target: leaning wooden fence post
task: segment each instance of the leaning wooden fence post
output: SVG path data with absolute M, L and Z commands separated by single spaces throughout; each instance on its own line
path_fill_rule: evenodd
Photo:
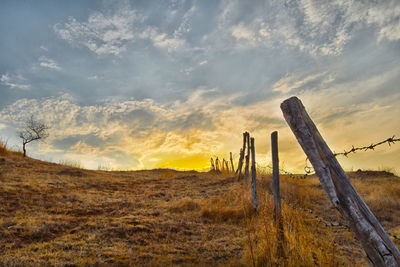
M 255 211 L 257 211 L 258 205 L 257 195 L 256 186 L 256 172 L 255 153 L 254 138 L 252 137 L 250 141 L 251 159 L 251 167 L 252 179 L 251 183 L 252 191 L 252 196 L 253 204 Z
M 247 152 L 245 158 L 245 162 L 244 177 L 246 181 L 248 180 L 249 176 L 250 157 L 250 135 L 247 131 L 246 134 L 246 138 L 247 148 Z
M 281 203 L 280 185 L 279 168 L 278 145 L 278 132 L 274 131 L 271 135 L 271 142 L 272 158 L 273 172 L 272 176 L 273 184 L 274 208 L 274 223 L 277 230 L 277 258 L 285 257 L 285 253 L 284 249 L 285 245 L 285 241 L 283 225 L 283 221 Z
M 240 156 L 238 164 L 238 170 L 237 168 L 236 173 L 238 173 L 238 179 L 241 179 L 242 177 L 242 170 L 243 162 L 246 146 L 246 140 L 247 132 L 243 133 L 243 147 L 240 152 Z
M 232 153 L 231 151 L 230 153 L 230 160 L 232 171 L 232 173 L 235 173 L 233 160 Z
M 281 103 L 281 109 L 286 120 L 314 168 L 324 189 L 329 196 L 332 203 L 348 221 L 352 231 L 363 247 L 366 253 L 368 258 L 374 266 L 400 266 L 400 252 L 369 208 L 360 197 L 332 152 L 327 145 L 309 116 L 301 102 L 297 97 L 292 97 Z
M 225 160 L 225 170 L 228 174 L 229 173 L 229 169 L 228 162 L 229 161 Z

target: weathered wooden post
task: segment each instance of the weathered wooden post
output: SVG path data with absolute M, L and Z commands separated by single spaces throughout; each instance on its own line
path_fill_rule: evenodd
M 285 245 L 285 240 L 284 233 L 282 212 L 281 203 L 280 185 L 279 168 L 278 145 L 278 132 L 274 131 L 271 135 L 271 141 L 272 159 L 273 171 L 272 175 L 273 185 L 274 207 L 274 223 L 277 230 L 277 258 L 285 257 L 285 253 L 284 249 Z
M 219 172 L 220 171 L 219 168 L 219 160 L 217 156 L 215 162 L 216 167 L 215 165 L 216 169 L 216 171 Z
M 224 157 L 221 163 L 221 172 L 224 172 L 225 171 L 224 167 L 226 167 L 224 165 L 225 161 Z
M 233 160 L 232 153 L 231 151 L 230 153 L 230 160 L 232 171 L 232 173 L 235 173 Z
M 211 170 L 215 171 L 215 167 L 213 158 L 211 156 Z
M 225 160 L 225 169 L 227 173 L 231 172 L 229 170 L 228 162 L 229 161 Z
M 235 172 L 235 174 L 238 174 L 239 172 L 240 162 L 241 160 L 240 159 L 242 156 L 243 150 L 241 147 L 240 149 L 238 162 L 238 166 Z
M 247 132 L 244 132 L 243 135 L 243 146 L 241 150 L 240 151 L 240 156 L 238 164 L 238 170 L 237 168 L 236 172 L 238 175 L 238 179 L 241 179 L 242 177 L 242 169 L 244 157 L 246 146 L 246 140 Z
M 374 266 L 400 266 L 400 252 L 369 208 L 360 197 L 334 155 L 327 145 L 309 116 L 301 102 L 297 97 L 292 97 L 281 103 L 281 109 L 286 120 L 314 168 L 324 189 L 327 193 L 332 203 L 348 221 L 352 231 L 361 243 L 366 253 L 368 258 Z
M 250 158 L 250 135 L 247 131 L 246 134 L 246 138 L 247 148 L 247 152 L 245 158 L 245 166 L 244 177 L 246 181 L 249 179 L 249 168 L 250 162 L 249 164 Z
M 239 155 L 238 166 L 236 170 L 235 174 L 238 174 L 238 177 L 240 177 L 241 171 L 242 165 L 241 167 L 241 162 L 242 162 L 241 158 L 244 157 L 243 148 L 241 148 L 240 151 Z
M 255 211 L 257 211 L 258 205 L 257 195 L 256 186 L 256 170 L 255 153 L 254 138 L 252 137 L 250 141 L 251 149 L 250 147 L 251 153 L 251 167 L 252 179 L 251 183 L 252 191 L 252 196 L 253 204 Z

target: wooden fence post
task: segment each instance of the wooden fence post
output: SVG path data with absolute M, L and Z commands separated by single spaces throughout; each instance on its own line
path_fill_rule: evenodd
M 285 257 L 285 253 L 284 249 L 285 245 L 285 240 L 284 233 L 282 212 L 281 203 L 280 185 L 279 168 L 278 145 L 278 132 L 274 131 L 271 135 L 271 142 L 272 158 L 273 172 L 272 177 L 273 185 L 274 207 L 274 224 L 276 228 L 277 232 L 277 258 Z
M 252 179 L 251 183 L 252 189 L 252 196 L 253 204 L 255 211 L 257 211 L 258 205 L 257 195 L 256 186 L 256 170 L 255 153 L 254 138 L 252 137 L 250 142 L 251 148 L 251 167 Z
M 242 177 L 242 170 L 243 162 L 246 146 L 246 140 L 247 132 L 243 133 L 243 147 L 240 152 L 240 156 L 238 164 L 238 170 L 237 168 L 236 173 L 238 173 L 238 179 L 241 179 Z
M 216 171 L 219 172 L 220 171 L 219 168 L 219 160 L 217 156 L 215 162 L 216 167 Z
M 286 120 L 314 168 L 318 176 L 322 186 L 329 196 L 332 203 L 348 221 L 352 231 L 363 247 L 366 253 L 368 258 L 374 266 L 400 266 L 400 252 L 369 208 L 360 197 L 334 155 L 327 145 L 309 116 L 300 100 L 296 97 L 292 97 L 281 103 L 281 109 Z
M 232 173 L 235 173 L 234 165 L 233 161 L 232 152 L 230 152 L 230 164 L 231 162 Z
M 241 173 L 241 159 L 243 154 L 243 150 L 241 147 L 239 155 L 238 166 L 236 170 L 235 174 L 239 174 L 239 168 Z
M 225 160 L 225 169 L 227 173 L 231 172 L 229 170 L 228 162 L 229 161 Z
M 244 177 L 246 181 L 248 180 L 249 176 L 250 154 L 250 135 L 247 131 L 246 134 L 246 138 L 247 148 L 247 152 L 245 158 L 245 166 Z
M 215 171 L 215 167 L 213 158 L 211 156 L 211 170 Z

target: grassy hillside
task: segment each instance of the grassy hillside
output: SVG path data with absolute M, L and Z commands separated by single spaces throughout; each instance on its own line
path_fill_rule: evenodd
M 365 265 L 366 261 L 360 246 L 346 228 L 345 223 L 331 206 L 316 177 L 300 180 L 282 176 L 281 186 L 282 190 L 285 233 L 288 243 L 286 250 L 288 259 L 275 259 L 275 229 L 272 222 L 273 204 L 271 194 L 271 178 L 269 174 L 258 175 L 259 211 L 256 215 L 252 209 L 249 187 L 228 174 L 181 172 L 170 170 L 154 170 L 127 172 L 92 171 L 25 158 L 19 154 L 0 150 L 0 265 L 41 266 L 48 264 L 60 266 L 91 265 L 143 265 L 147 266 L 198 265 L 269 266 L 280 260 L 286 264 L 296 266 L 325 265 Z M 355 172 L 349 174 L 355 186 L 386 229 L 400 236 L 400 178 L 384 172 Z

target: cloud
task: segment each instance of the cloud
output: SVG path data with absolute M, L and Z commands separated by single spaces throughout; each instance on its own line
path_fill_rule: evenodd
M 302 87 L 311 82 L 314 81 L 322 76 L 326 75 L 326 73 L 315 73 L 317 74 L 306 75 L 308 76 L 300 75 L 287 75 L 282 78 L 278 81 L 272 85 L 272 91 L 281 93 L 286 94 L 290 92 L 295 89 Z
M 191 134 L 215 130 L 213 115 L 208 111 L 208 107 L 214 106 L 223 96 L 208 102 L 206 90 L 200 90 L 196 95 L 183 102 L 176 102 L 166 106 L 149 99 L 141 101 L 132 100 L 122 101 L 113 100 L 95 105 L 81 106 L 77 105 L 75 100 L 69 95 L 39 99 L 21 99 L 4 109 L 0 111 L 0 116 L 8 125 L 17 128 L 21 127 L 29 114 L 36 114 L 37 118 L 51 126 L 51 132 L 48 141 L 48 147 L 43 149 L 42 153 L 61 153 L 60 149 L 63 148 L 70 153 L 86 155 L 92 153 L 104 157 L 113 158 L 114 153 L 135 154 L 138 160 L 135 167 L 146 166 L 151 162 L 151 158 L 157 157 L 161 154 L 167 156 L 168 151 L 178 153 L 182 156 L 200 152 L 204 150 L 206 145 L 201 142 Z M 156 166 L 157 162 L 153 162 L 151 166 Z M 189 106 L 192 101 L 197 101 Z
M 61 70 L 61 66 L 60 68 L 57 63 L 52 59 L 48 58 L 44 56 L 41 56 L 39 59 L 39 64 L 41 67 L 48 68 L 59 71 Z
M 96 11 L 91 14 L 86 22 L 80 22 L 71 16 L 66 23 L 62 24 L 58 23 L 53 28 L 60 38 L 77 47 L 82 46 L 86 47 L 91 51 L 99 55 L 119 55 L 126 50 L 126 46 L 129 41 L 135 40 L 137 29 L 135 24 L 139 24 L 143 21 L 144 17 L 131 8 L 129 4 L 125 4 L 117 10 L 111 14 L 99 12 Z
M 175 29 L 171 27 L 166 27 L 171 29 L 164 31 L 162 31 L 156 27 L 148 27 L 141 35 L 142 38 L 148 38 L 152 41 L 154 46 L 159 48 L 164 49 L 169 53 L 176 52 L 180 52 L 188 50 L 188 44 L 186 40 L 186 35 L 190 33 L 192 29 L 191 23 L 191 19 L 197 10 L 196 5 L 192 5 L 190 9 L 185 12 L 182 17 L 179 24 Z M 173 14 L 176 14 L 177 10 L 173 10 Z M 182 8 L 181 3 L 177 7 Z M 170 31 L 170 33 L 167 32 Z
M 219 26 L 213 37 L 226 39 L 229 37 L 224 33 L 229 32 L 236 42 L 239 48 L 258 46 L 279 47 L 283 45 L 296 48 L 315 56 L 324 55 L 340 55 L 348 42 L 352 39 L 355 32 L 362 28 L 375 29 L 373 34 L 377 41 L 387 40 L 392 41 L 400 41 L 400 6 L 397 1 L 364 2 L 339 0 L 333 1 L 302 0 L 283 3 L 279 1 L 270 1 L 257 8 L 251 7 L 239 1 L 221 2 L 221 11 L 218 18 Z M 243 12 L 247 13 L 243 17 Z
M 92 75 L 94 76 L 90 76 L 86 79 L 91 80 L 97 80 L 100 78 L 96 75 Z
M 33 114 L 52 127 L 48 143 L 41 146 L 39 155 L 54 155 L 81 160 L 86 167 L 97 168 L 98 164 L 108 163 L 117 168 L 153 168 L 157 167 L 194 168 L 207 168 L 209 156 L 227 157 L 230 151 L 237 155 L 241 142 L 241 133 L 246 130 L 251 132 L 256 139 L 258 163 L 265 164 L 270 160 L 269 150 L 270 146 L 267 136 L 272 130 L 278 130 L 280 137 L 280 153 L 288 170 L 301 169 L 304 165 L 305 156 L 301 151 L 283 118 L 279 106 L 286 96 L 282 95 L 250 105 L 238 106 L 233 103 L 244 94 L 224 94 L 217 88 L 198 88 L 183 99 L 165 105 L 150 99 L 140 100 L 120 100 L 114 99 L 91 105 L 78 105 L 76 100 L 68 95 L 38 99 L 21 99 L 0 110 L 1 121 L 8 127 L 16 129 L 21 126 L 28 115 Z M 397 104 L 400 98 L 399 93 L 365 101 L 349 96 L 348 87 L 365 95 L 380 92 L 385 88 L 385 82 L 396 78 L 397 69 L 384 75 L 375 76 L 357 85 L 351 82 L 339 84 L 326 84 L 326 90 L 311 91 L 307 90 L 299 92 L 298 96 L 302 99 L 309 113 L 332 149 L 337 150 L 352 144 L 355 139 L 362 144 L 376 140 L 378 136 L 386 137 L 393 134 L 398 125 L 397 120 L 390 120 L 396 112 Z M 286 88 L 299 87 L 324 77 L 323 73 L 289 74 L 279 81 L 279 90 L 285 92 Z M 354 161 L 348 161 L 345 166 L 358 166 Z
M 187 43 L 184 37 L 191 29 L 190 18 L 197 9 L 193 5 L 183 16 L 180 24 L 172 33 L 168 33 L 169 30 L 161 30 L 155 26 L 145 25 L 144 21 L 147 18 L 131 7 L 129 4 L 125 3 L 116 10 L 104 12 L 93 12 L 89 17 L 87 22 L 80 22 L 71 16 L 66 23 L 53 25 L 54 30 L 61 39 L 65 40 L 72 45 L 78 47 L 82 46 L 86 47 L 91 51 L 99 55 L 115 55 L 117 56 L 126 51 L 127 45 L 141 39 L 147 39 L 151 40 L 154 46 L 158 48 L 164 49 L 169 53 L 178 51 L 186 47 Z
M 7 73 L 1 75 L 0 82 L 5 85 L 11 88 L 15 88 L 23 90 L 29 90 L 31 89 L 31 85 L 26 83 L 26 79 L 24 78 L 20 75 L 10 75 Z
M 173 52 L 178 51 L 178 50 L 183 48 L 186 44 L 185 40 L 181 39 L 177 37 L 170 37 L 165 33 L 159 33 L 154 29 L 153 28 L 150 34 L 149 33 L 149 37 L 153 42 L 154 46 L 160 48 L 165 49 L 169 52 Z

